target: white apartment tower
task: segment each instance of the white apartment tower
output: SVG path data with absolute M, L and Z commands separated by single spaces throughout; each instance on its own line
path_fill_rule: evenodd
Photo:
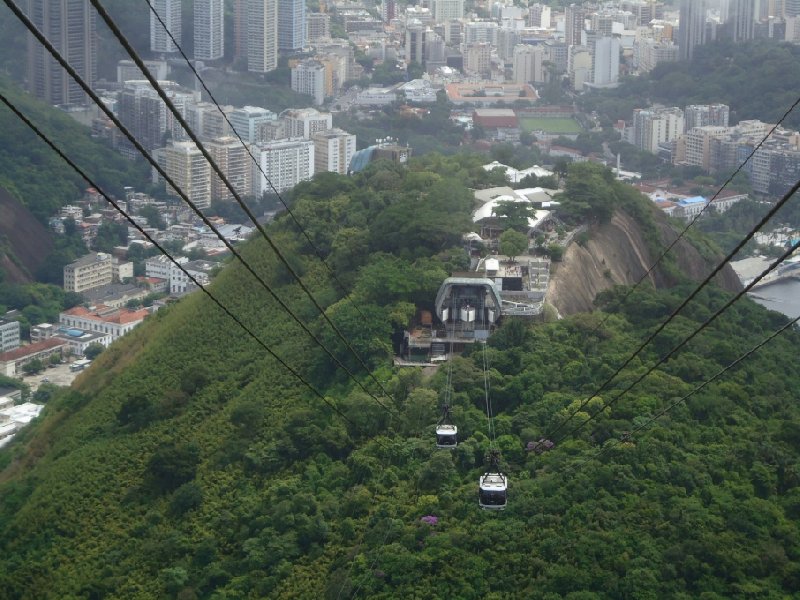
M 248 72 L 267 73 L 277 68 L 278 60 L 278 0 L 247 0 L 247 45 L 248 49 L 247 56 Z
M 209 208 L 211 200 L 211 168 L 194 142 L 177 142 L 165 148 L 165 171 L 176 184 L 181 191 L 200 209 Z M 179 195 L 167 182 L 166 187 L 167 193 L 171 195 Z
M 288 139 L 265 144 L 260 147 L 260 160 L 261 170 L 253 170 L 253 195 L 260 196 L 265 193 L 274 193 L 275 189 L 279 194 L 292 188 L 302 181 L 310 179 L 314 176 L 315 158 L 314 144 L 311 140 L 295 139 Z M 268 183 L 261 171 L 270 179 Z
M 246 106 L 232 110 L 229 116 L 231 124 L 236 134 L 248 143 L 255 143 L 258 139 L 258 132 L 261 125 L 277 119 L 277 115 L 273 112 L 265 108 L 250 106 Z
M 313 108 L 306 108 L 302 109 L 289 109 L 280 114 L 285 123 L 285 132 L 287 137 L 310 139 L 312 135 L 318 132 L 327 130 L 332 128 L 332 115 L 329 113 L 322 113 Z
M 612 85 L 618 82 L 619 78 L 620 56 L 621 47 L 619 38 L 615 37 L 601 37 L 595 41 L 594 48 L 593 83 L 596 85 Z
M 168 29 L 179 45 L 181 42 L 181 0 L 153 0 L 152 3 L 153 8 L 164 23 L 164 25 L 162 25 L 151 10 L 150 15 L 150 47 L 151 51 L 161 53 L 168 53 L 177 52 L 177 48 L 165 30 L 164 26 Z
M 313 134 L 311 138 L 314 144 L 315 162 L 315 173 L 330 171 L 346 175 L 352 157 L 356 150 L 356 136 L 337 128 Z
M 281 52 L 297 52 L 303 49 L 305 45 L 306 27 L 306 4 L 305 0 L 278 0 L 278 47 Z
M 199 60 L 218 60 L 224 56 L 224 0 L 195 0 L 194 11 L 194 59 Z
M 464 0 L 434 0 L 432 7 L 432 12 L 435 23 L 443 23 L 455 19 L 462 19 L 464 16 Z
M 539 27 L 549 29 L 551 25 L 551 10 L 550 6 L 540 4 L 539 2 L 529 7 L 529 25 L 532 27 Z
M 545 70 L 543 65 L 544 53 L 544 49 L 540 46 L 536 46 L 525 44 L 521 44 L 514 47 L 513 64 L 513 79 L 516 84 L 523 84 L 533 82 L 545 82 Z
M 326 70 L 324 65 L 318 60 L 309 59 L 301 61 L 291 69 L 291 89 L 298 93 L 310 95 L 313 99 L 313 104 L 318 105 L 323 104 L 326 96 L 325 90 Z
M 633 117 L 633 144 L 646 151 L 657 154 L 659 144 L 676 140 L 684 132 L 684 115 L 682 110 L 678 108 L 667 108 L 658 110 L 635 110 Z

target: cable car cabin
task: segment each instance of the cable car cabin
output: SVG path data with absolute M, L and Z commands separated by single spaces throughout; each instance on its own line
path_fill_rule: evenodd
M 448 424 L 439 424 L 436 429 L 436 447 L 442 449 L 454 449 L 457 445 L 457 426 Z
M 507 503 L 507 478 L 502 473 L 490 472 L 483 475 L 479 481 L 479 504 L 482 509 L 491 510 L 505 510 Z

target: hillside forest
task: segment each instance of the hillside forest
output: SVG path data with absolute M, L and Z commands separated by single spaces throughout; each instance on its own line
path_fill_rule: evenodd
M 671 403 L 679 400 L 787 321 L 749 301 L 741 300 L 683 350 L 626 394 L 622 390 L 727 300 L 726 292 L 707 288 L 600 395 L 594 392 L 695 286 L 673 272 L 674 285 L 664 290 L 614 288 L 597 298 L 597 311 L 547 323 L 506 319 L 485 346 L 477 343 L 452 360 L 449 392 L 445 369 L 391 368 L 392 335 L 407 325 L 418 309 L 429 309 L 442 278 L 466 265 L 460 237 L 470 229 L 471 186 L 485 176 L 474 157 L 431 155 L 404 168 L 379 162 L 351 179 L 327 173 L 295 189 L 293 210 L 348 292 L 336 288 L 322 265 L 285 217 L 270 226 L 271 233 L 322 307 L 370 369 L 369 374 L 347 350 L 263 242 L 255 238 L 242 249 L 246 258 L 354 375 L 352 380 L 289 318 L 239 264 L 230 263 L 209 290 L 321 394 L 317 395 L 286 371 L 205 296 L 196 293 L 160 311 L 100 356 L 70 389 L 52 394 L 42 417 L 0 456 L 0 589 L 11 598 L 171 598 L 190 599 L 299 598 L 571 598 L 785 598 L 800 590 L 800 409 L 794 400 L 800 385 L 800 335 L 790 330 L 634 436 L 628 434 Z M 624 209 L 648 232 L 657 216 L 651 204 L 600 171 L 570 171 L 563 203 L 575 218 L 597 223 Z M 509 505 L 502 513 L 481 512 L 477 505 L 477 485 L 490 439 L 486 416 L 487 383 L 503 470 L 509 475 Z M 461 441 L 453 451 L 435 450 L 432 430 L 448 394 Z M 528 449 L 586 401 L 565 432 L 592 416 L 591 422 L 541 455 Z M 594 212 L 577 172 L 604 189 L 602 211 Z

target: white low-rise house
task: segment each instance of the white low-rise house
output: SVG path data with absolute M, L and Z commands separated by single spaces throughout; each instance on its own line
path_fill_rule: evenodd
M 0 409 L 0 447 L 3 447 L 11 441 L 16 432 L 29 423 L 40 414 L 40 413 L 45 406 L 27 402 L 19 405 L 7 405 Z

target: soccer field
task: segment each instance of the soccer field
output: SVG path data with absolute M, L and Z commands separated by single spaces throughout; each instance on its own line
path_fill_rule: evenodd
M 527 132 L 540 131 L 553 134 L 577 134 L 583 131 L 578 122 L 570 118 L 544 118 L 520 117 L 520 124 L 523 130 Z

